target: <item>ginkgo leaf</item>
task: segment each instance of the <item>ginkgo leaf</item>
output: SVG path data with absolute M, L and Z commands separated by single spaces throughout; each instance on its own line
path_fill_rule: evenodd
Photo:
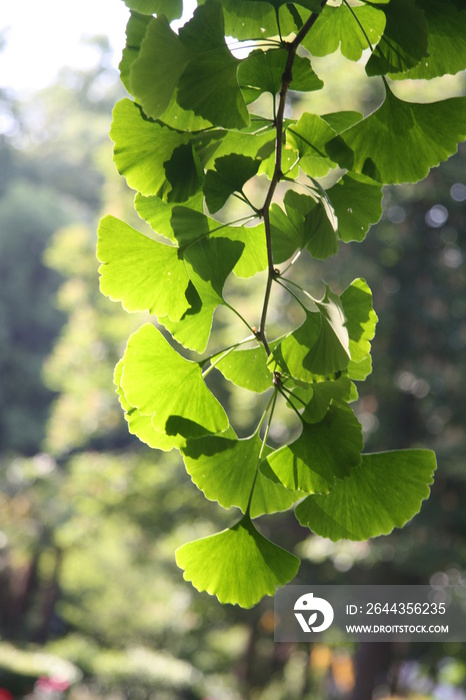
M 186 298 L 191 305 L 179 322 L 174 322 L 170 320 L 168 316 L 164 317 L 158 317 L 158 321 L 167 329 L 176 341 L 185 347 L 198 353 L 204 352 L 210 336 L 214 313 L 218 305 L 217 301 L 202 300 L 191 281 L 186 292 Z
M 199 212 L 183 206 L 172 210 L 171 224 L 174 235 L 181 248 L 192 245 L 197 241 L 201 242 L 206 240 L 229 239 L 233 244 L 228 252 L 225 248 L 224 259 L 217 267 L 217 275 L 224 270 L 233 271 L 238 277 L 250 277 L 267 267 L 266 239 L 263 224 L 254 227 L 236 226 L 229 226 Z M 223 279 L 222 287 L 227 275 Z M 215 269 L 211 274 L 216 274 Z
M 183 144 L 175 148 L 171 156 L 164 164 L 167 182 L 170 186 L 167 196 L 168 202 L 184 202 L 188 200 L 200 190 L 204 180 L 204 171 L 199 158 L 194 148 L 192 142 L 188 144 Z
M 331 405 L 322 421 L 318 423 L 303 423 L 301 433 L 297 440 L 280 448 L 267 457 L 266 463 L 286 488 L 311 493 L 327 494 L 334 486 L 335 481 L 348 475 L 353 467 L 360 463 L 363 445 L 361 427 L 352 410 L 347 406 Z
M 369 76 L 403 72 L 419 63 L 427 54 L 428 49 L 427 28 L 424 13 L 414 0 L 391 0 L 389 4 L 380 4 L 380 10 L 386 15 L 386 22 L 383 34 L 366 65 L 366 72 Z
M 123 360 L 120 360 L 115 368 L 114 377 L 114 381 L 122 408 L 125 413 L 125 418 L 128 424 L 128 429 L 130 433 L 136 436 L 143 442 L 153 449 L 159 449 L 163 451 L 170 451 L 174 448 L 181 449 L 186 443 L 186 439 L 179 435 L 169 435 L 155 430 L 152 424 L 150 415 L 143 415 L 135 408 L 129 404 L 121 387 L 121 378 L 123 370 Z
M 128 311 L 140 311 L 147 310 L 158 316 L 168 316 L 175 321 L 179 321 L 190 306 L 184 294 L 190 281 L 183 262 L 179 257 L 177 248 L 161 243 L 149 238 L 113 216 L 106 216 L 100 222 L 98 232 L 97 258 L 103 264 L 99 267 L 100 279 L 100 290 L 113 301 L 121 301 L 124 308 Z
M 129 99 L 125 98 L 116 104 L 113 113 L 113 119 L 110 135 L 114 143 L 114 160 L 119 173 L 125 177 L 129 186 L 145 195 L 156 195 L 163 187 L 167 187 L 166 174 L 164 165 L 170 158 L 177 147 L 190 141 L 192 135 L 188 133 L 180 133 L 144 118 L 139 107 Z
M 306 496 L 305 492 L 287 489 L 270 468 L 266 462 L 262 462 L 258 471 L 250 506 L 250 514 L 251 518 L 255 518 L 265 514 L 270 514 L 287 510 L 297 502 Z
M 336 483 L 330 494 L 326 496 L 310 496 L 296 507 L 296 516 L 301 524 L 310 528 L 317 534 L 335 541 L 344 538 L 354 540 L 363 540 L 381 535 L 389 534 L 395 527 L 400 528 L 419 511 L 423 500 L 429 497 L 429 486 L 432 482 L 436 464 L 435 454 L 429 450 L 416 449 L 362 455 L 362 463 L 353 469 L 348 477 Z
M 453 75 L 462 70 L 466 69 L 466 5 L 449 0 L 444 0 L 440 3 L 436 0 L 418 0 L 418 6 L 423 10 L 427 23 L 428 45 L 428 56 L 419 62 L 415 67 L 411 68 L 404 73 L 395 73 L 390 75 L 390 79 L 429 79 L 447 74 Z
M 141 13 L 151 15 L 155 13 L 165 15 L 170 21 L 181 17 L 183 9 L 183 5 L 182 0 L 125 0 L 126 7 Z
M 245 512 L 250 498 L 258 465 L 262 442 L 260 437 L 256 434 L 249 438 L 243 439 L 228 439 L 218 436 L 210 436 L 188 441 L 183 451 L 183 457 L 186 469 L 192 480 L 208 499 L 216 501 L 225 508 L 235 506 Z
M 134 202 L 135 209 L 140 217 L 146 221 L 157 234 L 161 235 L 175 243 L 176 239 L 171 223 L 174 206 L 179 206 L 179 203 L 173 202 L 166 202 L 155 196 L 146 197 L 137 192 Z M 183 206 L 192 210 L 202 212 L 203 206 L 203 193 L 197 193 L 184 203 Z
M 307 312 L 305 321 L 298 329 L 287 335 L 273 351 L 269 363 L 277 363 L 281 369 L 299 381 L 311 383 L 322 377 L 334 374 L 345 369 L 350 361 L 349 339 L 343 307 L 339 297 L 328 288 L 322 301 L 316 303 L 318 312 Z
M 271 205 L 270 218 L 272 241 L 275 262 L 280 263 L 294 255 L 297 250 L 301 250 L 306 247 L 314 258 L 321 259 L 326 259 L 338 251 L 337 221 L 331 206 L 327 200 L 323 198 L 315 199 L 310 196 L 298 194 L 292 190 L 288 190 L 284 198 L 286 213 L 276 204 Z
M 130 82 L 130 73 L 132 65 L 139 55 L 139 50 L 147 30 L 148 25 L 151 21 L 151 17 L 138 12 L 132 11 L 126 27 L 126 45 L 122 53 L 122 57 L 119 65 L 120 75 L 120 79 L 129 93 L 131 89 Z
M 427 175 L 430 169 L 446 159 L 456 151 L 458 143 L 466 138 L 466 97 L 457 97 L 433 103 L 411 103 L 400 100 L 387 89 L 385 101 L 379 108 L 365 119 L 359 122 L 328 143 L 326 147 L 332 159 L 337 160 L 341 167 L 358 172 L 367 172 L 367 168 L 375 167 L 378 172 L 377 179 L 386 184 L 418 181 Z
M 315 56 L 325 56 L 334 52 L 340 47 L 341 53 L 350 60 L 357 61 L 361 58 L 363 51 L 367 49 L 370 43 L 374 46 L 379 40 L 385 27 L 385 15 L 380 9 L 371 6 L 349 7 L 344 3 L 337 7 L 326 5 L 323 10 L 321 15 L 303 40 L 303 45 Z
M 307 387 L 298 386 L 293 391 L 290 398 L 293 403 L 297 407 L 301 408 L 301 402 L 306 405 L 301 415 L 304 420 L 309 423 L 317 423 L 323 420 L 328 409 L 332 402 L 339 404 L 350 402 L 353 398 L 353 386 L 351 380 L 346 375 L 342 375 L 336 378 L 317 380 Z M 299 400 L 292 400 L 295 395 Z
M 129 338 L 123 359 L 123 373 L 121 379 L 121 387 L 130 405 L 138 409 L 141 414 L 152 416 L 152 424 L 156 431 L 177 434 L 167 429 L 167 420 L 173 416 L 183 420 L 183 431 L 179 433 L 188 437 L 225 431 L 229 424 L 228 418 L 223 408 L 204 383 L 199 364 L 185 359 L 173 349 L 158 330 L 152 324 L 145 324 Z
M 240 349 L 227 353 L 223 359 L 218 360 L 215 356 L 212 360 L 216 367 L 223 375 L 227 379 L 236 385 L 257 393 L 263 393 L 272 387 L 272 374 L 267 364 L 267 356 L 263 345 L 250 349 Z
M 161 116 L 168 106 L 173 93 L 184 70 L 192 57 L 191 52 L 183 46 L 177 34 L 171 29 L 168 19 L 163 15 L 151 20 L 139 50 L 139 55 L 132 65 L 130 76 L 130 92 L 142 107 L 146 115 L 155 119 Z
M 336 133 L 322 117 L 308 113 L 304 113 L 296 124 L 289 127 L 286 132 L 287 138 L 287 142 L 298 152 L 300 157 L 299 164 L 306 174 L 312 177 L 324 177 L 335 165 L 331 155 L 326 151 L 326 144 L 334 138 Z
M 298 558 L 265 538 L 257 531 L 248 516 L 244 516 L 235 526 L 214 535 L 191 542 L 178 548 L 175 554 L 177 565 L 184 570 L 184 579 L 191 582 L 195 588 L 216 596 L 221 603 L 237 604 L 246 609 L 255 605 L 266 595 L 273 595 L 276 587 L 286 584 L 294 578 L 298 571 L 300 562 Z
M 275 9 L 262 2 L 255 0 L 221 0 L 225 17 L 225 32 L 227 36 L 232 36 L 239 40 L 250 39 L 262 39 L 266 37 L 276 36 L 279 34 Z M 288 11 L 280 11 L 280 25 L 284 36 L 297 30 L 297 26 L 294 18 Z
M 260 161 L 238 154 L 232 154 L 215 159 L 215 170 L 208 170 L 205 178 L 204 191 L 206 202 L 210 212 L 214 213 L 223 207 L 229 197 L 236 192 L 241 192 L 245 183 L 256 174 L 260 165 Z
M 382 215 L 382 188 L 381 184 L 361 174 L 348 172 L 332 187 L 326 192 L 331 202 L 338 221 L 338 235 L 340 239 L 346 242 L 363 240 L 371 225 L 379 221 Z
M 346 318 L 346 328 L 348 332 L 349 340 L 349 348 L 352 362 L 356 363 L 360 363 L 370 354 L 371 346 L 370 341 L 373 339 L 378 318 L 373 308 L 371 291 L 365 280 L 358 278 L 353 281 L 344 291 L 340 296 L 340 298 Z
M 241 62 L 238 71 L 238 81 L 247 102 L 252 102 L 265 92 L 276 94 L 280 92 L 284 72 L 288 56 L 288 52 L 284 49 L 271 49 L 267 51 L 258 50 L 251 52 L 248 57 Z M 290 89 L 297 91 L 313 91 L 323 88 L 323 83 L 314 72 L 308 59 L 296 55 L 293 65 L 292 78 Z

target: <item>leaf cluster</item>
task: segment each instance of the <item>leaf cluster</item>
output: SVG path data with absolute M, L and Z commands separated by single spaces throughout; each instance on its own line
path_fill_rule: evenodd
M 249 607 L 297 575 L 299 559 L 264 537 L 252 521 L 259 516 L 294 508 L 299 522 L 325 538 L 362 540 L 389 532 L 410 520 L 428 496 L 436 458 L 429 450 L 405 450 L 363 455 L 362 431 L 351 405 L 357 397 L 356 383 L 371 373 L 371 345 L 377 320 L 368 283 L 358 277 L 341 294 L 327 286 L 319 299 L 292 280 L 293 264 L 303 252 L 322 261 L 337 253 L 341 244 L 362 240 L 382 215 L 382 185 L 417 181 L 456 151 L 458 142 L 466 138 L 466 98 L 458 97 L 427 104 L 401 100 L 393 90 L 394 81 L 413 77 L 428 79 L 466 68 L 465 11 L 453 0 L 380 0 L 373 2 L 307 0 L 291 3 L 280 0 L 204 0 L 177 34 L 169 23 L 181 14 L 182 4 L 155 0 L 125 0 L 131 12 L 121 67 L 122 82 L 134 99 L 125 98 L 115 106 L 111 131 L 116 167 L 135 191 L 135 209 L 148 226 L 144 234 L 110 215 L 100 222 L 98 249 L 102 292 L 129 311 L 149 311 L 157 323 L 146 323 L 129 338 L 124 355 L 115 370 L 115 382 L 129 430 L 154 449 L 181 451 L 190 478 L 209 499 L 242 512 L 232 528 L 182 546 L 175 555 L 187 581 L 227 602 Z M 352 62 L 365 57 L 365 73 L 383 80 L 385 99 L 371 115 L 348 111 L 320 114 L 304 113 L 298 120 L 284 115 L 290 90 L 308 94 L 324 86 L 312 67 L 312 56 L 327 56 L 338 49 Z M 253 435 L 239 439 L 224 407 L 205 383 L 212 370 L 231 383 L 255 393 L 260 411 Z M 255 318 L 248 318 L 227 299 L 226 283 L 232 275 L 246 280 L 265 272 L 264 301 Z M 284 288 L 300 309 L 304 320 L 296 329 L 269 338 L 268 316 L 276 286 Z M 245 336 L 222 348 L 208 346 L 216 308 L 223 307 L 244 324 Z M 288 444 L 276 445 L 269 437 L 278 401 L 290 408 L 299 424 L 299 432 Z M 246 216 L 232 221 L 228 216 L 232 200 L 241 200 Z M 269 105 L 268 117 L 254 112 L 260 103 Z

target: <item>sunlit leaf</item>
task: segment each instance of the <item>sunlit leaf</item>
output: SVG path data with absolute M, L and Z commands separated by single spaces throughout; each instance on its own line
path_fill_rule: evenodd
M 260 39 L 267 37 L 278 36 L 278 30 L 275 9 L 257 0 L 220 0 L 224 10 L 226 35 L 242 40 L 255 38 Z M 296 30 L 296 24 L 291 14 L 283 10 L 280 14 L 280 24 L 284 36 Z
M 245 512 L 249 501 L 257 470 L 262 442 L 257 434 L 249 438 L 243 439 L 227 439 L 223 437 L 211 436 L 189 441 L 183 451 L 183 457 L 186 469 L 196 486 L 203 491 L 207 498 L 216 501 L 225 508 L 235 506 Z
M 140 311 L 147 310 L 156 315 L 164 316 L 168 315 L 174 322 L 179 320 L 190 306 L 184 294 L 190 281 L 183 262 L 179 257 L 177 248 L 156 241 L 140 233 L 125 223 L 112 216 L 106 216 L 101 220 L 98 231 L 97 258 L 103 264 L 99 267 L 101 292 L 113 300 L 121 302 L 126 311 Z
M 126 29 L 126 45 L 122 53 L 122 58 L 119 65 L 120 75 L 121 81 L 129 93 L 131 89 L 130 84 L 130 73 L 132 65 L 137 58 L 139 54 L 140 47 L 146 33 L 147 28 L 151 20 L 151 16 L 140 14 L 137 12 L 132 11 Z
M 207 205 L 211 213 L 214 213 L 223 207 L 229 197 L 235 192 L 240 193 L 244 185 L 248 180 L 256 174 L 260 164 L 260 161 L 238 154 L 232 154 L 215 159 L 215 170 L 208 170 L 205 179 L 204 192 Z
M 371 348 L 370 341 L 373 339 L 378 318 L 373 308 L 372 301 L 372 293 L 365 280 L 358 278 L 353 281 L 344 291 L 340 297 L 344 312 L 347 320 L 346 323 L 349 339 L 349 348 L 352 362 L 349 367 L 350 370 L 353 363 L 360 363 L 369 355 Z
M 166 427 L 168 419 L 173 416 L 182 420 L 177 423 L 179 433 L 188 437 L 225 431 L 229 426 L 228 418 L 223 408 L 204 383 L 198 363 L 189 361 L 180 356 L 169 344 L 158 330 L 152 324 L 145 324 L 129 338 L 123 359 L 123 373 L 121 379 L 121 387 L 130 405 L 138 409 L 141 414 L 152 416 L 152 425 L 157 431 L 177 434 Z
M 155 13 L 160 14 L 164 14 L 170 21 L 181 17 L 183 9 L 183 5 L 182 0 L 125 0 L 126 7 L 141 13 L 151 15 Z
M 391 0 L 389 4 L 380 4 L 380 10 L 386 15 L 386 25 L 380 41 L 375 48 L 366 66 L 366 72 L 369 76 L 403 72 L 419 63 L 427 54 L 428 45 L 427 38 L 427 27 L 423 11 L 416 4 L 415 0 Z
M 464 4 L 449 0 L 444 0 L 440 3 L 436 0 L 418 0 L 418 6 L 423 10 L 427 21 L 428 45 L 428 56 L 420 61 L 416 66 L 403 73 L 389 75 L 393 79 L 428 79 L 448 74 L 455 74 L 460 71 L 466 69 L 466 8 Z
M 254 227 L 236 226 L 229 226 L 203 214 L 186 207 L 178 207 L 173 210 L 171 222 L 175 237 L 181 247 L 191 246 L 196 242 L 219 239 L 232 241 L 233 245 L 229 246 L 229 250 L 225 249 L 225 259 L 220 262 L 217 270 L 213 270 L 211 274 L 225 274 L 221 287 L 232 268 L 238 277 L 249 277 L 266 268 L 267 262 L 266 240 L 263 224 Z M 187 252 L 187 260 L 192 257 L 191 253 Z
M 286 488 L 311 493 L 327 494 L 334 486 L 336 480 L 344 478 L 361 460 L 360 453 L 363 447 L 361 427 L 350 407 L 331 405 L 322 421 L 318 423 L 309 423 L 303 422 L 301 435 L 294 442 L 279 449 L 267 457 L 266 463 Z
M 326 144 L 334 138 L 336 133 L 322 117 L 308 113 L 304 113 L 296 125 L 290 126 L 287 130 L 287 141 L 299 154 L 300 159 L 299 163 L 304 172 L 311 177 L 324 177 L 335 165 L 325 148 Z
M 327 192 L 338 220 L 338 235 L 340 239 L 346 242 L 363 240 L 371 225 L 375 223 L 382 217 L 382 189 L 381 184 L 363 175 L 348 172 L 331 188 Z
M 214 357 L 212 361 L 217 369 L 222 373 L 224 377 L 236 385 L 257 393 L 263 393 L 272 387 L 272 374 L 267 365 L 267 356 L 263 345 L 247 350 L 240 349 L 227 353 L 223 359 L 218 360 Z
M 340 47 L 342 54 L 350 60 L 357 61 L 361 58 L 362 52 L 369 47 L 369 41 L 373 46 L 378 42 L 385 26 L 385 14 L 379 9 L 368 5 L 350 8 L 343 2 L 338 8 L 326 4 L 319 19 L 313 26 L 303 41 L 303 45 L 315 56 L 325 56 L 334 52 Z
M 179 133 L 152 121 L 145 119 L 139 107 L 125 98 L 116 104 L 113 114 L 113 120 L 110 135 L 114 143 L 114 160 L 119 173 L 125 177 L 129 186 L 145 195 L 157 195 L 162 188 L 167 186 L 165 167 L 165 162 L 169 161 L 175 149 L 182 144 L 188 143 L 191 137 L 189 133 Z
M 337 222 L 329 203 L 324 199 L 317 199 L 288 190 L 284 198 L 286 213 L 276 204 L 271 205 L 270 218 L 274 260 L 277 264 L 288 259 L 298 251 L 306 247 L 314 258 L 325 259 L 338 252 Z
M 160 117 L 168 106 L 172 95 L 184 70 L 191 59 L 191 53 L 184 47 L 176 33 L 172 30 L 166 17 L 162 16 L 152 19 L 147 29 L 146 34 L 141 44 L 139 54 L 131 67 L 130 80 L 130 91 L 142 107 L 146 115 L 155 118 Z
M 180 206 L 175 202 L 166 202 L 155 196 L 151 196 L 147 197 L 137 193 L 135 198 L 134 205 L 139 216 L 146 221 L 157 234 L 161 235 L 175 243 L 176 239 L 171 223 L 174 206 Z M 193 210 L 202 212 L 203 206 L 203 193 L 196 193 L 182 205 Z
M 275 587 L 286 584 L 294 578 L 299 568 L 299 559 L 290 553 L 266 539 L 255 528 L 248 516 L 244 516 L 241 521 L 231 528 L 211 536 L 184 545 L 176 551 L 176 563 L 184 572 L 184 579 L 191 582 L 195 588 L 216 596 L 221 603 L 237 604 L 248 609 L 257 603 L 266 595 L 274 595 Z
M 284 49 L 271 49 L 267 51 L 258 50 L 251 52 L 248 57 L 241 62 L 238 71 L 238 80 L 247 102 L 252 102 L 265 92 L 275 95 L 279 93 L 281 88 L 283 75 L 288 56 L 288 52 Z M 313 91 L 323 88 L 323 83 L 314 72 L 308 59 L 296 55 L 293 65 L 292 78 L 290 89 L 298 91 Z
M 400 528 L 419 511 L 423 500 L 429 497 L 429 486 L 432 482 L 436 464 L 435 454 L 428 450 L 403 450 L 362 455 L 362 463 L 351 471 L 350 476 L 338 482 L 327 496 L 310 496 L 296 507 L 296 516 L 301 524 L 310 528 L 317 534 L 335 541 L 344 538 L 354 540 L 363 540 L 384 534 L 388 534 L 396 527 Z
M 301 415 L 306 422 L 315 423 L 322 421 L 329 407 L 333 402 L 338 404 L 345 403 L 351 400 L 353 396 L 352 384 L 349 378 L 345 374 L 338 377 L 326 380 L 317 380 L 306 388 L 298 386 L 293 391 L 292 400 L 294 396 L 298 397 L 298 401 L 293 401 L 296 406 L 301 408 L 300 398 L 306 405 Z
M 387 90 L 385 102 L 378 109 L 365 119 L 357 123 L 327 145 L 328 152 L 342 167 L 359 172 L 367 172 L 367 168 L 375 166 L 379 174 L 378 180 L 385 183 L 415 182 L 426 176 L 430 169 L 446 159 L 456 151 L 458 143 L 466 138 L 466 97 L 457 97 L 433 103 L 411 103 L 400 100 Z
M 114 381 L 122 408 L 125 413 L 125 418 L 128 424 L 128 429 L 130 433 L 136 436 L 150 447 L 154 449 L 159 449 L 163 451 L 170 451 L 174 448 L 180 449 L 186 444 L 186 440 L 180 435 L 172 436 L 155 430 L 152 424 L 150 415 L 143 415 L 135 408 L 129 404 L 121 387 L 121 378 L 123 370 L 123 362 L 121 359 L 115 367 L 114 377 Z

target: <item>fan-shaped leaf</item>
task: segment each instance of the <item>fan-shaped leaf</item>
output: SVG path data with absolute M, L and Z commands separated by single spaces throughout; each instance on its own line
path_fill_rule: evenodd
M 190 306 L 184 294 L 190 281 L 183 262 L 179 257 L 177 248 L 156 241 L 140 233 L 125 223 L 112 216 L 106 216 L 100 221 L 98 235 L 97 258 L 103 264 L 99 267 L 101 292 L 115 301 L 121 301 L 124 308 L 128 311 L 142 311 L 147 310 L 154 314 L 163 316 L 169 315 L 172 320 L 178 321 Z
M 240 192 L 247 181 L 256 174 L 260 164 L 260 161 L 238 154 L 232 154 L 215 159 L 215 170 L 208 170 L 205 179 L 204 192 L 207 205 L 211 213 L 214 213 L 223 207 L 229 197 L 235 192 Z
M 183 358 L 172 348 L 157 329 L 152 324 L 145 324 L 129 338 L 123 359 L 123 373 L 121 379 L 121 387 L 129 404 L 138 409 L 141 414 L 152 416 L 152 425 L 157 431 L 169 434 L 177 434 L 167 428 L 167 422 L 172 416 L 183 419 L 183 424 L 178 420 L 179 433 L 188 437 L 225 431 L 229 424 L 227 416 L 221 405 L 211 393 L 203 381 L 199 364 Z
M 458 143 L 466 138 L 466 97 L 451 98 L 440 102 L 422 104 L 402 101 L 387 90 L 385 102 L 378 109 L 365 119 L 357 123 L 326 145 L 330 157 L 338 162 L 340 166 L 358 172 L 367 172 L 367 168 L 375 167 L 378 172 L 377 179 L 384 183 L 416 182 L 426 176 L 431 168 L 436 166 L 456 151 Z
M 212 361 L 217 369 L 222 373 L 224 377 L 236 385 L 257 393 L 263 393 L 272 387 L 272 374 L 267 364 L 267 356 L 263 345 L 254 348 L 244 350 L 240 349 L 230 352 L 222 359 L 218 360 L 214 357 Z
M 362 52 L 368 48 L 368 41 L 374 46 L 379 40 L 385 27 L 385 16 L 381 10 L 371 6 L 349 7 L 344 3 L 337 7 L 326 5 L 319 19 L 313 26 L 303 41 L 303 45 L 315 56 L 323 56 L 333 53 L 340 46 L 342 54 L 350 60 L 357 61 L 361 58 Z
M 344 538 L 354 540 L 362 540 L 389 533 L 396 527 L 400 528 L 419 511 L 422 501 L 429 497 L 429 486 L 432 482 L 436 464 L 435 454 L 428 450 L 403 450 L 363 455 L 361 464 L 353 470 L 347 478 L 338 482 L 328 496 L 311 496 L 296 507 L 296 515 L 300 523 L 311 528 L 315 533 L 334 541 Z
M 241 521 L 231 528 L 211 536 L 184 545 L 176 551 L 176 561 L 178 566 L 184 570 L 184 580 L 191 581 L 195 588 L 216 596 L 221 603 L 237 604 L 245 608 L 250 608 L 260 601 L 265 595 L 274 595 L 275 587 L 283 585 L 293 579 L 299 568 L 299 559 L 290 553 L 266 539 L 254 527 L 249 517 L 244 516 Z
M 331 405 L 322 421 L 318 423 L 303 423 L 301 435 L 296 441 L 279 449 L 268 456 L 266 461 L 269 467 L 286 488 L 311 493 L 328 493 L 334 486 L 336 479 L 341 479 L 348 475 L 353 467 L 360 463 L 363 445 L 361 427 L 352 410 L 346 406 Z
M 363 175 L 349 172 L 327 191 L 328 196 L 331 202 L 338 220 L 338 235 L 340 239 L 346 242 L 363 240 L 371 225 L 375 223 L 381 218 L 382 212 L 382 185 Z

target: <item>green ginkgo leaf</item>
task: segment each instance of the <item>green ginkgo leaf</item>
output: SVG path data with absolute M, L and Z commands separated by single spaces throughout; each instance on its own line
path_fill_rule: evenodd
M 165 15 L 170 21 L 181 17 L 183 10 L 183 4 L 182 0 L 125 0 L 126 6 L 131 9 L 143 14 L 151 15 L 155 13 Z
M 238 154 L 232 154 L 215 159 L 215 170 L 208 170 L 205 178 L 204 191 L 206 202 L 210 212 L 214 213 L 223 207 L 229 197 L 235 192 L 240 193 L 245 183 L 256 174 L 260 165 L 260 161 Z
M 147 30 L 148 25 L 151 21 L 151 16 L 132 11 L 126 27 L 126 45 L 122 53 L 122 57 L 119 65 L 120 75 L 120 79 L 129 93 L 131 89 L 130 82 L 130 74 L 133 63 L 138 58 L 141 45 Z
M 175 239 L 182 248 L 188 250 L 198 242 L 213 241 L 217 239 L 229 239 L 233 245 L 223 251 L 224 259 L 218 263 L 211 274 L 223 275 L 225 271 L 228 275 L 232 269 L 237 276 L 247 278 L 266 268 L 267 262 L 266 238 L 263 224 L 254 227 L 238 226 L 229 226 L 190 208 L 182 206 L 172 209 L 171 225 Z M 223 287 L 226 277 L 226 273 L 221 286 Z
M 366 72 L 369 76 L 378 75 L 384 75 L 388 73 L 401 73 L 416 65 L 427 56 L 428 50 L 427 25 L 423 11 L 414 0 L 391 0 L 389 4 L 380 4 L 380 11 L 386 15 L 386 22 L 384 31 L 380 41 L 374 49 L 366 67 Z
M 252 102 L 265 92 L 275 95 L 279 93 L 282 85 L 282 78 L 289 53 L 284 49 L 272 49 L 267 51 L 258 50 L 250 53 L 248 57 L 241 62 L 238 71 L 238 79 L 244 96 L 247 102 Z M 296 55 L 293 65 L 292 78 L 290 89 L 298 91 L 313 91 L 323 88 L 323 83 L 314 72 L 308 59 Z
M 171 416 L 182 420 L 176 423 L 179 433 L 187 437 L 226 431 L 229 425 L 228 417 L 220 404 L 206 386 L 198 363 L 184 359 L 173 349 L 158 330 L 152 324 L 145 324 L 129 338 L 123 359 L 123 373 L 121 379 L 121 387 L 129 404 L 138 409 L 141 414 L 151 416 L 152 424 L 156 431 L 177 434 L 173 429 L 174 421 L 167 428 L 167 422 Z
M 212 358 L 212 362 L 215 366 L 223 375 L 227 379 L 236 385 L 257 393 L 263 393 L 272 387 L 272 374 L 267 363 L 267 356 L 263 345 L 246 350 L 242 349 L 235 350 L 226 354 L 222 359 Z
M 350 361 L 349 337 L 346 325 L 346 318 L 340 298 L 327 288 L 326 294 L 320 302 L 316 302 L 317 312 L 307 312 L 305 321 L 298 329 L 287 335 L 273 351 L 269 363 L 276 364 L 285 372 L 298 381 L 312 383 L 323 377 L 337 373 L 347 368 Z
M 287 136 L 287 141 L 299 154 L 299 165 L 308 176 L 315 177 L 324 177 L 330 170 L 335 167 L 335 163 L 326 151 L 326 144 L 334 138 L 336 133 L 324 119 L 316 115 L 304 113 L 296 124 L 289 127 L 286 132 Z
M 272 205 L 270 212 L 272 243 L 274 254 L 274 260 L 277 264 L 288 259 L 298 251 L 306 247 L 313 257 L 322 260 L 326 259 L 338 251 L 337 221 L 332 208 L 327 199 L 323 197 L 316 199 L 310 196 L 299 194 L 292 190 L 288 190 L 284 198 L 286 213 L 276 204 Z
M 129 404 L 121 387 L 121 378 L 123 371 L 123 360 L 120 360 L 115 368 L 114 377 L 114 381 L 122 408 L 125 413 L 125 418 L 128 424 L 128 429 L 130 433 L 136 436 L 143 442 L 153 449 L 159 449 L 163 451 L 170 451 L 175 448 L 181 449 L 186 444 L 186 440 L 180 435 L 169 435 L 155 430 L 152 424 L 150 415 L 143 415 L 135 408 Z
M 338 235 L 340 239 L 346 242 L 363 240 L 371 225 L 379 221 L 382 215 L 382 188 L 381 184 L 361 174 L 348 172 L 332 187 L 326 192 L 331 202 L 338 221 Z
M 135 208 L 139 216 L 146 221 L 157 234 L 161 235 L 175 243 L 177 242 L 171 223 L 174 207 L 179 206 L 177 202 L 166 202 L 155 196 L 146 197 L 138 193 L 135 198 L 134 203 Z M 203 206 L 203 193 L 197 193 L 184 203 L 183 206 L 192 210 L 202 212 Z
M 262 442 L 260 437 L 256 434 L 249 438 L 243 439 L 229 439 L 219 436 L 210 436 L 188 441 L 183 451 L 183 457 L 186 469 L 192 480 L 208 499 L 216 501 L 225 508 L 235 506 L 245 512 L 250 498 L 258 465 Z
M 176 552 L 176 563 L 184 572 L 184 579 L 191 582 L 195 588 L 216 596 L 221 603 L 237 604 L 246 609 L 255 605 L 266 595 L 273 596 L 276 586 L 281 586 L 292 580 L 298 572 L 300 562 L 298 558 L 265 538 L 257 531 L 248 516 L 244 516 L 235 526 L 214 535 L 191 542 L 180 547 Z
M 458 97 L 432 103 L 412 103 L 403 101 L 396 97 L 387 89 L 385 101 L 376 111 L 341 134 L 326 146 L 331 158 L 337 161 L 342 167 L 362 173 L 375 168 L 378 173 L 377 179 L 386 184 L 418 181 L 427 175 L 430 168 L 437 166 L 456 151 L 458 143 L 466 138 L 466 97 Z
M 149 238 L 113 216 L 106 216 L 100 222 L 98 232 L 97 258 L 103 264 L 99 267 L 100 279 L 100 290 L 113 301 L 121 301 L 124 308 L 128 311 L 142 311 L 147 310 L 158 316 L 168 316 L 175 321 L 179 321 L 190 306 L 184 294 L 190 281 L 183 262 L 179 257 L 177 248 L 161 243 Z
M 303 40 L 303 45 L 315 56 L 325 56 L 334 52 L 340 47 L 342 54 L 350 60 L 357 61 L 361 58 L 363 51 L 367 49 L 370 42 L 373 46 L 378 42 L 384 30 L 386 21 L 384 13 L 379 9 L 370 5 L 350 8 L 344 3 L 337 7 L 326 5 L 321 15 Z
M 365 280 L 358 278 L 351 283 L 344 291 L 340 297 L 346 319 L 346 326 L 349 338 L 349 348 L 352 363 L 360 363 L 370 354 L 371 348 L 370 341 L 373 339 L 378 318 L 373 308 L 371 291 Z
M 169 190 L 164 163 L 169 161 L 175 149 L 181 145 L 189 142 L 192 137 L 190 133 L 180 133 L 152 121 L 145 119 L 139 107 L 128 99 L 124 98 L 116 104 L 113 113 L 113 119 L 110 135 L 114 143 L 114 160 L 119 173 L 125 177 L 129 186 L 145 195 L 155 195 L 165 188 L 165 197 Z
M 147 28 L 145 36 L 140 46 L 139 55 L 132 65 L 130 76 L 130 92 L 142 107 L 146 115 L 156 119 L 161 116 L 169 104 L 173 93 L 184 70 L 192 57 L 191 52 L 184 47 L 178 36 L 171 28 L 168 19 L 164 16 L 153 18 Z
M 194 285 L 190 281 L 186 293 L 186 297 L 190 305 L 188 309 L 181 319 L 177 322 L 171 321 L 168 316 L 164 317 L 158 317 L 158 321 L 167 329 L 176 341 L 185 347 L 198 353 L 204 352 L 210 336 L 214 313 L 218 305 L 218 300 L 209 298 L 202 300 Z
M 404 73 L 397 73 L 390 75 L 390 79 L 429 79 L 447 74 L 453 75 L 466 68 L 466 5 L 449 0 L 444 0 L 440 3 L 436 0 L 418 0 L 418 6 L 423 10 L 427 23 L 428 45 L 428 56 L 415 66 Z
M 330 379 L 321 379 L 317 380 L 307 387 L 297 386 L 293 391 L 290 398 L 294 405 L 300 408 L 303 403 L 305 407 L 301 415 L 304 420 L 309 423 L 317 423 L 323 420 L 328 410 L 329 406 L 333 403 L 340 404 L 344 404 L 354 399 L 354 386 L 349 378 L 343 374 L 338 377 Z M 298 400 L 292 398 L 296 396 Z
M 363 445 L 361 427 L 352 410 L 347 406 L 331 405 L 322 421 L 318 423 L 309 423 L 303 422 L 301 435 L 292 443 L 277 450 L 267 457 L 266 463 L 286 488 L 310 493 L 326 494 L 333 488 L 337 479 L 341 479 L 348 475 L 355 466 L 360 463 Z
M 389 534 L 395 527 L 400 528 L 419 511 L 423 500 L 428 498 L 436 464 L 435 454 L 429 450 L 414 449 L 363 455 L 361 464 L 353 469 L 348 477 L 337 483 L 328 496 L 310 496 L 296 507 L 296 516 L 301 524 L 310 528 L 317 534 L 335 541 L 340 539 L 363 540 L 381 535 Z
M 300 500 L 306 496 L 305 492 L 287 489 L 270 468 L 266 462 L 262 462 L 260 466 L 255 483 L 250 506 L 250 514 L 251 518 L 255 518 L 265 514 L 270 514 L 287 510 Z

